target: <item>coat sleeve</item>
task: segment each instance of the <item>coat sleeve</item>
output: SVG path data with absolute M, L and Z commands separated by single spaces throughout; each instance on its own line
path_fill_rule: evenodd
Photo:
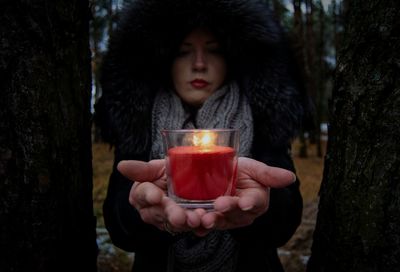
M 267 246 L 278 247 L 283 246 L 292 236 L 301 222 L 303 203 L 299 188 L 300 181 L 297 179 L 295 183 L 284 188 L 276 189 L 272 188 L 270 194 L 270 201 L 268 210 L 264 214 L 259 217 L 249 226 L 233 230 L 232 233 L 237 240 L 242 241 L 260 243 Z M 284 146 L 280 147 L 267 148 L 256 151 L 254 158 L 271 166 L 281 167 L 295 172 L 294 165 L 289 152 L 289 147 Z

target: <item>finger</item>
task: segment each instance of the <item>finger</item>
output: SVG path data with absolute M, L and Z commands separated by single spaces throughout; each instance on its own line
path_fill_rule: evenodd
M 129 179 L 134 180 L 139 182 L 152 181 L 156 180 L 163 176 L 165 172 L 165 160 L 164 159 L 160 160 L 154 160 L 147 162 L 140 161 L 134 160 L 122 161 L 118 163 L 117 168 L 121 173 L 123 175 Z
M 251 158 L 240 157 L 238 161 L 238 166 L 240 173 L 248 176 L 265 186 L 276 188 L 282 188 L 294 183 L 295 179 L 295 174 L 288 170 L 282 168 L 274 167 L 269 166 L 263 163 L 256 160 L 250 159 Z
M 196 212 L 191 210 L 187 210 L 186 213 L 187 221 L 187 225 L 192 228 L 198 228 L 200 226 L 201 222 L 201 216 Z
M 216 227 L 217 223 L 217 222 L 219 218 L 220 217 L 219 212 L 207 212 L 201 219 L 201 223 L 203 227 L 207 230 L 210 230 Z
M 200 218 L 208 212 L 204 209 L 202 208 L 198 208 L 194 210 L 193 210 Z
M 163 209 L 158 206 L 154 206 L 152 207 L 144 208 L 140 210 L 140 214 L 143 221 L 146 223 L 154 225 L 161 230 L 164 230 L 164 221 L 165 223 Z
M 198 208 L 193 210 L 188 210 L 188 222 L 189 220 L 188 224 L 192 229 L 193 232 L 198 236 L 203 236 L 207 234 L 209 230 L 205 230 L 201 225 L 201 218 L 208 212 L 204 209 L 202 208 Z
M 176 202 L 171 199 L 170 198 L 165 196 L 162 201 L 163 201 L 164 211 L 166 215 L 166 219 L 174 230 L 175 231 L 182 231 L 185 226 L 187 220 L 185 211 L 183 208 L 176 204 Z M 176 228 L 177 230 L 174 229 Z
M 129 198 L 129 202 L 137 209 L 139 209 L 160 204 L 165 194 L 164 193 L 160 188 L 153 184 L 149 182 L 145 182 L 141 183 L 135 183 L 131 193 L 130 192 Z
M 259 214 L 266 211 L 268 209 L 269 203 L 269 193 L 270 189 L 268 188 L 266 189 L 249 189 L 239 198 L 238 203 L 239 208 L 243 211 L 248 211 L 252 213 Z
M 222 212 L 220 213 L 228 212 L 237 207 L 238 203 L 239 197 L 226 196 L 222 196 L 222 197 L 217 198 L 214 203 L 214 207 L 215 211 Z

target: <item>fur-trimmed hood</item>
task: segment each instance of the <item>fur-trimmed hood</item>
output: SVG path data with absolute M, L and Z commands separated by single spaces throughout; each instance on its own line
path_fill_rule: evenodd
M 149 150 L 151 138 L 151 110 L 155 92 L 165 84 L 165 76 L 174 50 L 187 32 L 197 26 L 209 27 L 221 37 L 226 46 L 228 63 L 241 89 L 248 97 L 253 114 L 255 136 L 267 144 L 276 145 L 285 144 L 296 135 L 301 124 L 304 112 L 303 105 L 304 97 L 296 81 L 298 75 L 281 27 L 273 19 L 273 15 L 261 1 L 251 0 L 137 0 L 124 8 L 117 28 L 110 39 L 108 50 L 103 62 L 101 73 L 102 97 L 96 105 L 95 121 L 102 129 L 103 138 L 115 145 L 123 154 L 142 153 Z

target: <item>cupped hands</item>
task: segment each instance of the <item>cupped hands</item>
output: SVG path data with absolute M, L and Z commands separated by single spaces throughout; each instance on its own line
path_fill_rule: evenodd
M 272 167 L 256 160 L 244 157 L 240 157 L 238 161 L 238 177 L 235 196 L 221 196 L 214 201 L 214 210 L 208 211 L 201 209 L 184 209 L 173 200 L 167 196 L 167 181 L 165 169 L 165 160 L 154 160 L 147 162 L 132 160 L 120 162 L 117 167 L 121 174 L 134 182 L 129 195 L 129 201 L 139 212 L 143 221 L 165 231 L 172 233 L 191 231 L 202 237 L 215 228 L 220 230 L 237 228 L 249 225 L 259 216 L 268 211 L 270 188 L 283 188 L 293 183 L 296 179 L 294 173 L 288 170 L 276 167 Z

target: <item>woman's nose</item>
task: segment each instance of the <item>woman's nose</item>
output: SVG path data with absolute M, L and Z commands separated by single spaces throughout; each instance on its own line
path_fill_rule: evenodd
M 193 69 L 197 71 L 201 71 L 206 69 L 207 65 L 206 55 L 205 55 L 203 51 L 199 50 L 200 51 L 196 51 L 193 62 Z

